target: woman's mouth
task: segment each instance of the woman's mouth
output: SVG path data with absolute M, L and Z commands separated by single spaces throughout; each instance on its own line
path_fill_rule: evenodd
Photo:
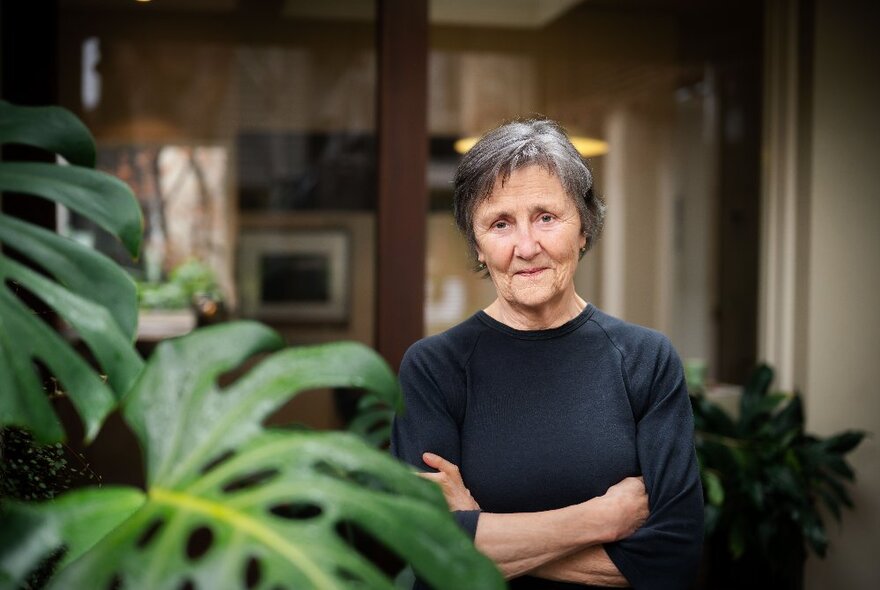
M 516 275 L 528 278 L 529 277 L 533 277 L 538 275 L 547 269 L 541 267 L 537 267 L 535 268 L 531 268 L 522 270 L 515 273 Z

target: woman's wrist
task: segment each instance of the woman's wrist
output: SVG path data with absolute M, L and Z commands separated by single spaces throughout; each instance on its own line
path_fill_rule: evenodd
M 618 540 L 619 536 L 618 528 L 615 523 L 617 519 L 611 502 L 604 496 L 599 496 L 570 507 L 576 511 L 575 521 L 579 524 L 579 534 L 578 541 L 580 546 L 585 547 L 602 544 Z

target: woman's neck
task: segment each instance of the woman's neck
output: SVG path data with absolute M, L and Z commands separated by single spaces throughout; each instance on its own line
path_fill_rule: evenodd
M 555 328 L 561 326 L 581 313 L 588 303 L 573 291 L 569 295 L 555 302 L 549 302 L 538 307 L 514 306 L 499 297 L 483 311 L 492 318 L 514 329 L 531 331 Z

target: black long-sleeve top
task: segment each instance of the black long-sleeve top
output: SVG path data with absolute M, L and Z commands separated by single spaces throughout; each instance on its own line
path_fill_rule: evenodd
M 577 317 L 557 328 L 533 331 L 516 330 L 480 312 L 447 332 L 420 340 L 407 351 L 399 373 L 407 409 L 393 422 L 392 452 L 402 460 L 421 469 L 428 469 L 421 459 L 422 452 L 433 452 L 460 466 L 463 481 L 484 512 L 499 513 L 542 511 L 573 505 L 605 493 L 608 488 L 629 476 L 642 475 L 648 492 L 650 517 L 633 536 L 604 546 L 610 558 L 635 589 L 677 589 L 690 587 L 696 575 L 703 537 L 703 506 L 699 472 L 693 444 L 693 419 L 680 360 L 667 338 L 658 332 L 618 320 L 589 305 Z M 584 587 L 525 576 L 510 581 L 510 588 L 580 588 Z M 480 512 L 456 512 L 457 520 L 474 537 Z

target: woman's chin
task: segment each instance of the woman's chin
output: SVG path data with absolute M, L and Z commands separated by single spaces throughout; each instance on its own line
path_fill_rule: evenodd
M 509 298 L 505 298 L 512 307 L 524 309 L 534 313 L 539 314 L 551 305 L 560 295 L 559 291 L 548 286 L 538 284 L 518 289 Z

